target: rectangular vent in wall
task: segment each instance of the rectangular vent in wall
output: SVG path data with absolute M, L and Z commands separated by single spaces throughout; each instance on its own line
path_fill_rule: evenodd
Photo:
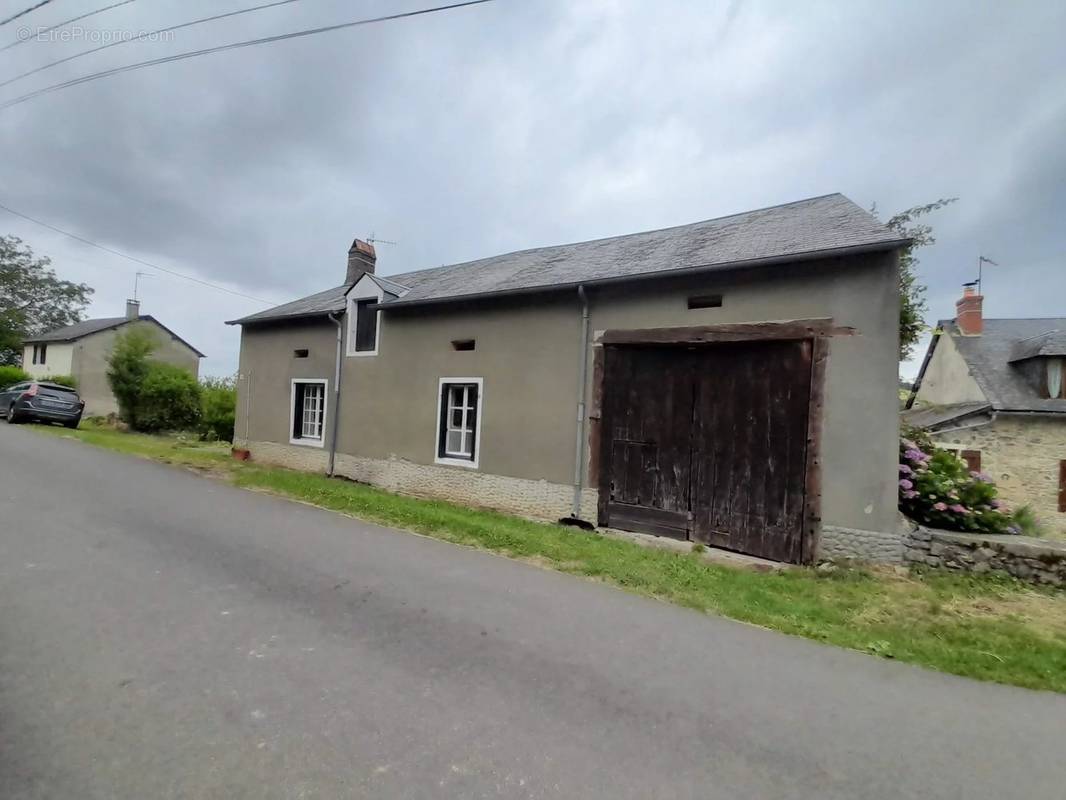
M 462 340 L 454 340 L 451 342 L 452 346 L 455 351 L 471 351 L 475 350 L 476 344 L 476 340 L 472 339 L 466 339 Z
M 307 358 L 309 355 L 309 349 L 294 349 L 294 357 L 299 359 L 303 358 Z
M 688 299 L 688 309 L 692 310 L 696 309 L 713 308 L 721 307 L 723 303 L 723 297 L 719 294 L 713 295 L 704 295 L 690 296 Z

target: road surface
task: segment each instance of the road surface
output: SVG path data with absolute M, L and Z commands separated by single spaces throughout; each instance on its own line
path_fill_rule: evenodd
M 647 600 L 583 580 L 224 485 L 175 468 L 114 454 L 19 427 L 2 427 L 0 439 L 0 797 L 73 799 L 238 798 L 802 798 L 1057 798 L 1066 793 L 1066 698 L 961 679 L 833 648 Z

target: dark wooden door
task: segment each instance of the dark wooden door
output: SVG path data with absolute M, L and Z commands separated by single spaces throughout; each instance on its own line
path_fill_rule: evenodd
M 602 523 L 613 527 L 690 539 L 780 561 L 801 561 L 807 435 L 812 349 L 810 341 L 773 341 L 713 345 L 702 347 L 609 347 L 605 349 L 601 465 Z
M 690 442 L 694 384 L 691 360 L 685 350 L 662 348 L 612 348 L 605 351 L 605 381 L 603 399 L 603 444 L 602 463 L 607 465 L 607 514 L 613 527 L 687 539 L 691 508 Z
M 799 562 L 802 556 L 808 416 L 809 411 L 812 349 L 810 341 L 785 341 L 713 347 L 696 374 L 691 461 L 693 522 L 689 533 L 694 540 L 778 561 Z

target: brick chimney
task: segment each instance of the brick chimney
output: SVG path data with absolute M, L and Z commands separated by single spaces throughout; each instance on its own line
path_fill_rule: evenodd
M 375 273 L 376 253 L 373 245 L 357 238 L 353 242 L 348 253 L 346 284 L 352 285 L 360 279 L 364 273 Z
M 135 320 L 139 318 L 139 314 L 140 302 L 137 300 L 127 299 L 126 304 L 126 320 Z
M 961 333 L 968 336 L 980 336 L 983 331 L 983 296 L 978 294 L 975 283 L 964 284 L 962 298 L 956 301 L 956 323 Z

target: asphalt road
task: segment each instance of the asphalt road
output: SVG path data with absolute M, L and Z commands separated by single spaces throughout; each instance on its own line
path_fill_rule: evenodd
M 213 482 L 190 473 L 45 436 L 24 427 L 2 427 L 0 445 L 0 798 L 147 800 L 158 798 L 850 798 L 1063 798 L 1066 794 L 1066 698 L 959 679 L 816 644 L 628 595 L 608 587 Z

